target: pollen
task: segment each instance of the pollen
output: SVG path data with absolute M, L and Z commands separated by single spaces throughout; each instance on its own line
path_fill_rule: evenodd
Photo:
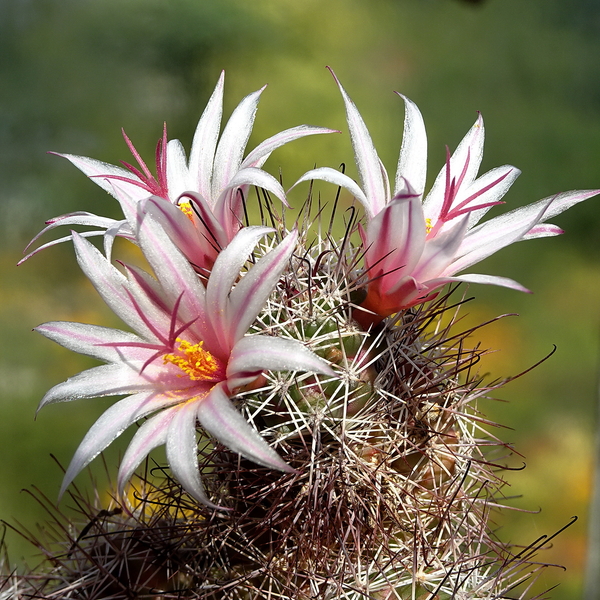
M 184 202 L 179 202 L 178 206 L 183 213 L 187 216 L 190 221 L 194 222 L 194 215 L 192 207 L 190 202 L 186 201 Z
M 432 220 L 431 218 L 426 218 L 425 220 L 426 228 L 426 232 L 428 235 L 431 231 L 433 227 Z
M 217 361 L 210 352 L 204 350 L 202 341 L 196 344 L 192 344 L 177 337 L 176 341 L 179 342 L 178 353 L 168 354 L 163 356 L 164 364 L 171 363 L 177 366 L 192 380 L 208 380 L 213 379 L 214 374 L 219 368 Z

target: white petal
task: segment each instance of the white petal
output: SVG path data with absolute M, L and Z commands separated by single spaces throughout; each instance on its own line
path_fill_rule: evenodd
M 322 167 L 309 171 L 299 178 L 290 190 L 301 182 L 315 180 L 322 180 L 347 189 L 365 208 L 370 219 L 377 214 L 372 212 L 372 206 L 364 193 L 356 182 L 348 176 L 340 172 L 328 167 Z
M 389 199 L 386 195 L 385 185 L 380 168 L 380 161 L 368 130 L 357 108 L 346 92 L 334 73 L 331 71 L 341 92 L 345 103 L 347 119 L 359 175 L 368 203 L 368 213 L 375 216 L 385 205 Z
M 423 195 L 425 190 L 427 161 L 427 137 L 423 118 L 416 104 L 403 95 L 399 94 L 405 103 L 404 131 L 396 175 L 394 196 L 404 186 L 400 178 L 405 178 L 418 194 Z
M 211 198 L 214 202 L 235 174 L 239 170 L 246 145 L 248 141 L 253 125 L 260 96 L 265 87 L 245 97 L 236 108 L 232 114 L 225 128 L 217 146 L 214 163 Z
M 268 298 L 277 284 L 296 246 L 298 235 L 296 229 L 286 236 L 280 244 L 260 259 L 256 263 L 241 280 L 230 294 L 227 316 L 227 330 L 230 334 L 230 341 L 232 345 L 243 336 L 259 314 Z
M 140 316 L 127 293 L 127 281 L 124 275 L 111 265 L 106 259 L 95 247 L 76 232 L 72 232 L 73 239 L 77 260 L 81 268 L 90 280 L 100 295 L 110 308 L 126 323 L 143 336 L 149 339 L 157 339 L 153 333 L 144 322 Z
M 146 392 L 123 399 L 106 410 L 90 429 L 77 449 L 65 474 L 59 494 L 59 499 L 76 476 L 101 452 L 106 448 L 138 418 L 136 415 L 141 407 L 147 402 L 152 393 Z
M 198 320 L 197 326 L 202 326 L 205 314 L 204 303 L 205 291 L 189 262 L 171 240 L 159 223 L 150 214 L 145 214 L 139 229 L 139 241 L 144 255 L 152 267 L 163 289 L 173 305 L 181 298 L 179 306 L 181 321 Z
M 38 411 L 46 405 L 51 403 L 69 401 L 86 398 L 92 398 L 145 391 L 153 388 L 153 382 L 148 378 L 139 375 L 139 370 L 143 363 L 139 363 L 137 370 L 128 365 L 116 364 L 103 365 L 86 370 L 51 388 L 42 399 L 38 407 Z
M 339 133 L 339 131 L 330 129 L 305 125 L 301 125 L 296 127 L 285 130 L 267 139 L 257 146 L 242 162 L 241 168 L 252 167 L 262 167 L 271 153 L 276 149 L 294 140 L 311 135 L 331 133 Z
M 211 184 L 215 151 L 222 117 L 224 82 L 224 71 L 223 71 L 198 123 L 193 139 L 189 164 L 189 171 L 191 178 L 196 184 L 193 189 L 198 192 L 206 199 L 211 199 Z
M 262 370 L 283 371 L 303 371 L 321 373 L 330 376 L 335 376 L 334 372 L 326 361 L 315 354 L 298 341 L 284 338 L 264 336 L 247 336 L 238 341 L 232 351 L 227 368 L 227 380 L 231 385 L 231 379 L 239 375 L 255 373 Z M 231 387 L 237 387 L 233 383 Z
M 224 354 L 228 355 L 233 343 L 233 325 L 228 315 L 229 294 L 234 283 L 239 276 L 242 268 L 260 238 L 273 230 L 266 227 L 246 227 L 239 232 L 225 249 L 221 251 L 216 260 L 206 288 L 206 305 L 211 317 L 211 323 L 216 336 L 221 338 L 221 344 Z
M 220 508 L 210 502 L 205 493 L 201 481 L 198 465 L 198 452 L 196 434 L 197 407 L 195 402 L 189 402 L 173 409 L 174 415 L 167 432 L 166 447 L 167 460 L 174 476 L 188 493 L 198 501 L 213 508 Z
M 69 235 L 51 241 L 40 246 L 28 254 L 17 263 L 18 266 L 22 264 L 30 258 L 43 250 L 59 244 L 65 242 L 73 240 L 73 236 Z M 84 238 L 98 236 L 106 234 L 104 231 L 89 231 L 87 232 L 83 232 L 79 235 Z
M 168 428 L 175 413 L 173 408 L 164 410 L 143 423 L 132 439 L 121 462 L 117 480 L 119 495 L 123 496 L 124 487 L 126 483 L 131 477 L 138 466 L 153 449 L 165 443 L 167 435 Z
M 460 143 L 450 159 L 450 176 L 458 181 L 468 160 L 466 171 L 458 192 L 469 187 L 475 179 L 483 156 L 484 132 L 484 123 L 480 114 L 475 123 Z M 437 177 L 431 190 L 424 201 L 424 208 L 425 216 L 431 219 L 434 223 L 438 220 L 444 200 L 444 194 L 446 183 L 446 165 L 444 165 Z
M 175 203 L 181 194 L 186 191 L 192 189 L 188 170 L 186 157 L 184 148 L 180 141 L 175 139 L 168 142 L 167 147 L 167 185 L 170 202 Z
M 68 154 L 62 154 L 56 153 L 56 155 L 67 159 L 78 168 L 99 186 L 110 194 L 114 195 L 111 181 L 113 181 L 112 177 L 120 177 L 132 180 L 137 180 L 136 176 L 128 170 L 105 163 L 101 161 L 85 157 Z M 140 199 L 148 195 L 147 191 L 135 184 L 122 181 L 123 186 L 135 197 Z
M 468 223 L 468 216 L 465 216 L 451 229 L 427 241 L 420 260 L 418 264 L 411 274 L 420 283 L 448 274 L 445 270 L 454 258 L 462 242 L 467 231 Z
M 531 293 L 529 290 L 517 282 L 509 278 L 482 274 L 465 274 L 451 278 L 452 281 L 459 281 L 471 283 L 495 285 L 508 288 L 527 293 Z
M 73 351 L 106 361 L 120 361 L 121 357 L 118 348 L 105 344 L 133 343 L 145 341 L 134 334 L 120 330 L 86 324 L 67 322 L 48 322 L 33 329 L 57 343 Z
M 258 464 L 271 468 L 288 472 L 294 472 L 268 444 L 235 408 L 222 388 L 222 383 L 213 388 L 208 396 L 198 404 L 197 413 L 198 419 L 206 431 L 231 450 Z
M 116 220 L 97 216 L 91 213 L 81 211 L 63 215 L 49 220 L 46 227 L 39 232 L 29 243 L 26 247 L 25 251 L 43 235 L 47 232 L 59 226 L 66 226 L 79 225 L 97 227 L 102 229 L 106 229 L 118 222 Z
M 289 206 L 286 197 L 285 192 L 280 183 L 274 177 L 263 170 L 253 167 L 247 167 L 238 171 L 223 189 L 219 198 L 220 201 L 230 190 L 239 187 L 253 185 L 264 189 L 272 193 L 278 198 L 287 206 Z M 215 214 L 219 215 L 218 201 L 214 210 Z

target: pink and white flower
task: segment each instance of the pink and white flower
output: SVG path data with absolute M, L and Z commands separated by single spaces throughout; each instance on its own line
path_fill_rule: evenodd
M 298 341 L 262 335 L 245 335 L 276 285 L 296 245 L 297 233 L 293 231 L 277 246 L 261 258 L 240 279 L 240 271 L 259 240 L 272 230 L 264 227 L 243 228 L 219 255 L 206 287 L 200 283 L 198 276 L 158 223 L 146 214 L 141 221 L 138 234 L 140 246 L 157 278 L 133 266 L 126 266 L 126 276 L 113 266 L 95 247 L 77 233 L 72 233 L 78 262 L 106 303 L 135 333 L 80 323 L 50 322 L 35 328 L 42 334 L 67 348 L 103 361 L 107 364 L 89 369 L 53 387 L 41 401 L 40 408 L 51 403 L 103 396 L 129 395 L 109 408 L 90 429 L 75 454 L 64 478 L 61 495 L 76 475 L 128 427 L 144 417 L 148 417 L 135 434 L 126 452 L 119 470 L 118 485 L 120 493 L 137 467 L 152 449 L 164 443 L 171 471 L 187 492 L 204 504 L 214 507 L 205 494 L 198 469 L 196 426 L 198 421 L 206 432 L 233 451 L 261 465 L 284 471 L 293 471 L 236 409 L 230 399 L 237 389 L 255 380 L 264 370 L 305 371 L 333 375 L 330 366 Z
M 406 106 L 403 138 L 392 195 L 387 173 L 380 160 L 367 128 L 355 105 L 336 78 L 343 97 L 360 181 L 360 185 L 348 176 L 328 167 L 314 169 L 303 175 L 297 182 L 320 179 L 345 188 L 364 206 L 367 218 L 366 228 L 360 232 L 363 240 L 367 296 L 361 307 L 381 318 L 432 298 L 443 285 L 455 281 L 492 284 L 528 292 L 522 285 L 508 278 L 481 274 L 456 275 L 506 246 L 518 241 L 561 234 L 562 229 L 545 221 L 578 203 L 598 194 L 600 190 L 564 192 L 509 212 L 479 224 L 482 217 L 495 205 L 502 204 L 501 200 L 521 172 L 510 164 L 495 168 L 477 178 L 483 153 L 484 131 L 483 118 L 479 116 L 452 156 L 447 153 L 446 163 L 437 177 L 430 192 L 425 196 L 427 140 L 422 114 L 414 103 L 401 94 Z M 370 316 L 357 314 L 357 318 L 368 323 Z
M 285 193 L 279 181 L 261 168 L 274 150 L 294 140 L 311 135 L 334 132 L 330 129 L 302 125 L 281 132 L 265 140 L 244 158 L 244 154 L 252 129 L 260 97 L 266 86 L 244 98 L 233 112 L 219 139 L 223 107 L 224 73 L 222 73 L 196 128 L 188 161 L 180 140 L 167 140 L 166 124 L 156 150 L 156 177 L 152 173 L 124 132 L 126 142 L 140 168 L 124 163 L 124 168 L 111 165 L 95 159 L 60 153 L 121 203 L 125 220 L 115 220 L 85 212 L 72 213 L 51 219 L 31 243 L 48 231 L 63 225 L 96 227 L 100 230 L 84 232 L 84 236 L 105 235 L 105 254 L 109 255 L 115 235 L 134 239 L 136 204 L 143 199 L 152 198 L 155 218 L 161 218 L 166 229 L 199 271 L 206 273 L 212 266 L 219 251 L 231 241 L 242 225 L 243 200 L 250 186 L 256 186 L 271 193 L 287 205 Z M 26 256 L 25 260 L 42 249 L 70 239 L 66 236 L 43 245 Z

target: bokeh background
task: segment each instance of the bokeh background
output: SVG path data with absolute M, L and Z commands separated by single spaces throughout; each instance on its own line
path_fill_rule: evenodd
M 34 527 L 43 517 L 38 506 L 21 489 L 36 486 L 55 499 L 62 476 L 49 454 L 66 464 L 83 435 L 109 402 L 99 399 L 49 407 L 34 420 L 36 404 L 49 387 L 87 366 L 86 360 L 65 351 L 30 331 L 41 322 L 60 319 L 116 324 L 77 267 L 69 244 L 49 249 L 17 268 L 22 249 L 47 218 L 77 209 L 118 216 L 116 203 L 64 160 L 45 153 L 49 150 L 90 156 L 113 163 L 130 159 L 119 129 L 123 126 L 149 164 L 164 121 L 168 123 L 170 138 L 177 137 L 189 148 L 195 125 L 222 69 L 226 70 L 226 112 L 244 96 L 266 83 L 250 147 L 276 132 L 303 122 L 337 128 L 345 133 L 306 139 L 278 150 L 266 165 L 274 174 L 281 168 L 287 186 L 312 166 L 353 164 L 341 97 L 325 65 L 333 67 L 365 118 L 383 161 L 393 174 L 401 141 L 403 105 L 391 91 L 399 90 L 418 103 L 428 125 L 430 184 L 444 161 L 446 144 L 453 150 L 481 110 L 488 130 L 482 171 L 509 162 L 524 172 L 505 199 L 512 208 L 564 190 L 600 187 L 600 4 L 594 0 L 282 0 L 0 0 L 0 481 L 0 518 Z M 531 512 L 506 511 L 496 517 L 501 538 L 524 544 L 560 528 L 575 514 L 580 520 L 555 540 L 543 559 L 565 565 L 567 571 L 548 570 L 540 586 L 560 585 L 549 596 L 561 600 L 581 597 L 591 482 L 599 340 L 600 256 L 600 199 L 593 199 L 554 220 L 567 231 L 563 237 L 517 244 L 483 263 L 476 271 L 513 277 L 534 291 L 533 296 L 482 286 L 471 288 L 470 319 L 481 322 L 503 313 L 520 313 L 477 332 L 484 346 L 497 350 L 483 365 L 495 377 L 515 375 L 558 347 L 552 358 L 497 394 L 506 402 L 488 402 L 480 408 L 506 428 L 495 431 L 524 455 L 527 469 L 506 474 L 512 505 Z M 12 560 L 36 562 L 31 548 L 7 532 Z M 108 451 L 107 462 L 114 468 L 127 437 Z M 305 189 L 290 197 L 298 205 Z

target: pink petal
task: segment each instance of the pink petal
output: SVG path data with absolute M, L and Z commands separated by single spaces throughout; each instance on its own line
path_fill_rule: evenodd
M 418 262 L 425 246 L 426 230 L 420 198 L 410 193 L 408 189 L 406 197 L 397 197 L 390 203 L 368 223 L 365 258 L 368 270 L 367 274 L 370 278 L 375 277 L 377 273 L 384 273 L 383 278 L 387 280 L 377 284 L 384 288 L 411 272 Z
M 218 253 L 214 247 L 219 243 L 212 238 L 211 234 L 220 240 L 220 224 L 216 223 L 215 230 L 205 234 L 206 238 L 201 234 L 207 229 L 200 223 L 200 233 L 194 224 L 183 212 L 180 208 L 159 198 L 151 198 L 141 204 L 141 211 L 152 216 L 154 220 L 160 224 L 176 247 L 185 255 L 186 259 L 200 271 L 209 270 L 213 262 L 212 257 Z M 197 200 L 204 200 L 195 194 L 189 193 L 197 208 L 201 206 Z M 211 227 L 215 221 L 211 214 L 212 219 L 206 223 Z
M 424 282 L 446 274 L 445 270 L 453 260 L 467 232 L 469 216 L 465 216 L 451 229 L 446 232 L 439 234 L 426 242 L 424 250 L 418 264 L 411 274 L 419 282 Z

